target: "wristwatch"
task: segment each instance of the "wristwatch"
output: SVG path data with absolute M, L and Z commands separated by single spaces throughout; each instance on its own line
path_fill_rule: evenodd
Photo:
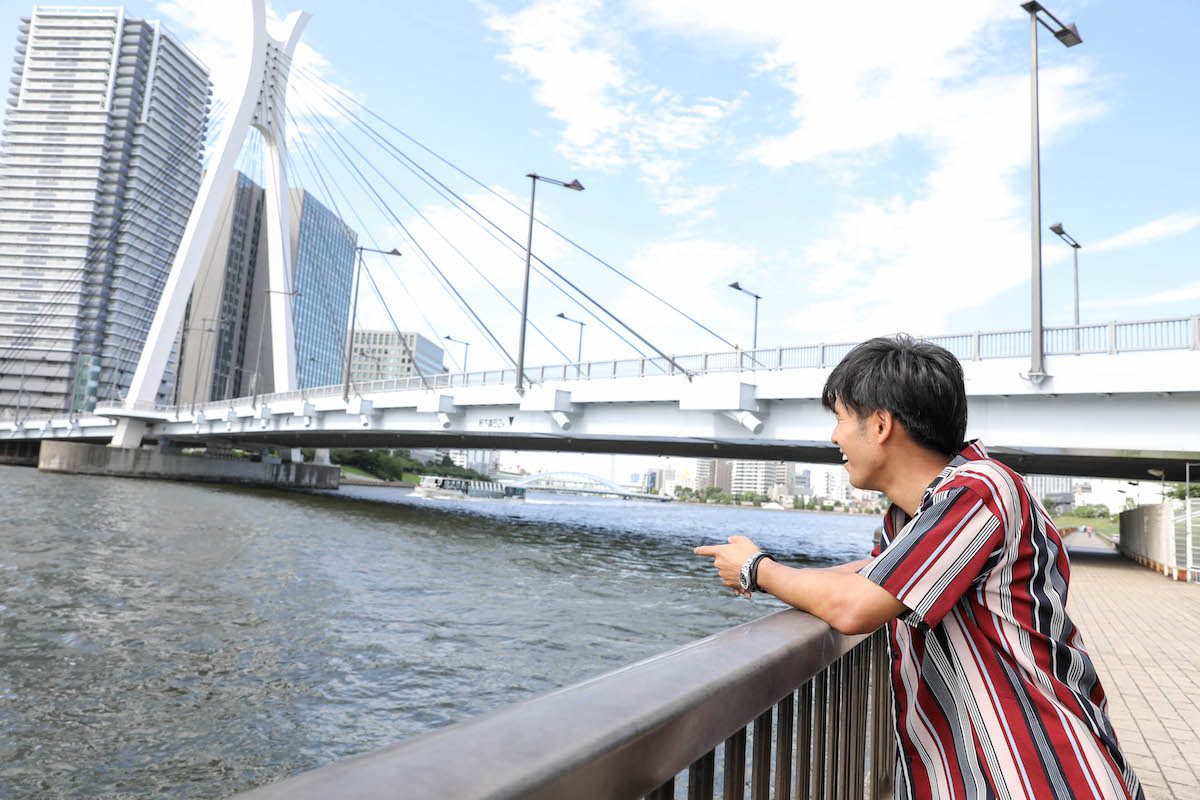
M 743 590 L 752 592 L 761 591 L 757 583 L 757 572 L 760 560 L 767 558 L 776 561 L 773 557 L 763 552 L 758 552 L 749 558 L 742 566 L 739 575 L 739 582 Z

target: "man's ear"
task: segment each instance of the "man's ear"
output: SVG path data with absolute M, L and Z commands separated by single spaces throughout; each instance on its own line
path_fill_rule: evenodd
M 868 422 L 868 426 L 871 433 L 875 439 L 877 444 L 884 444 L 894 435 L 896 422 L 894 417 L 889 411 L 882 409 L 878 409 L 873 412 Z

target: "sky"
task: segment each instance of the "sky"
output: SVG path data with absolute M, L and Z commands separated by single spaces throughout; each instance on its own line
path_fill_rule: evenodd
M 585 185 L 582 193 L 539 182 L 537 217 L 677 308 L 677 312 L 540 225 L 534 229 L 533 252 L 663 353 L 684 354 L 748 347 L 754 337 L 754 300 L 727 287 L 733 280 L 759 295 L 757 338 L 761 347 L 849 341 L 901 331 L 921 335 L 1029 327 L 1031 248 L 1029 17 L 1015 0 L 978 0 L 932 9 L 885 1 L 844 4 L 762 0 L 538 0 L 532 2 L 269 2 L 275 35 L 287 14 L 301 8 L 311 13 L 293 66 L 289 94 L 289 178 L 341 213 L 367 246 L 401 250 L 401 258 L 369 257 L 366 263 L 387 309 L 365 281 L 358 326 L 416 330 L 442 343 L 447 335 L 470 342 L 469 369 L 498 368 L 516 356 L 531 172 Z M 1039 30 L 1040 130 L 1044 317 L 1047 325 L 1071 324 L 1074 312 L 1071 249 L 1046 229 L 1059 220 L 1079 242 L 1079 306 L 1083 323 L 1182 316 L 1200 312 L 1200 164 L 1196 42 L 1200 37 L 1200 4 L 1187 0 L 1123 3 L 1099 0 L 1056 1 L 1049 7 L 1063 22 L 1075 22 L 1084 42 L 1069 49 Z M 217 120 L 240 93 L 245 71 L 249 3 L 242 0 L 129 2 L 128 14 L 159 20 L 210 67 Z M 529 295 L 529 335 L 527 364 L 573 362 L 581 329 L 555 314 L 583 321 L 583 359 L 633 358 L 652 349 L 592 305 L 594 316 L 535 273 Z M 418 176 L 438 179 L 490 221 L 482 221 L 436 195 Z M 31 6 L 4 1 L 12 32 Z M 253 141 L 240 159 L 245 171 L 261 176 Z M 447 366 L 461 367 L 464 348 L 450 343 Z

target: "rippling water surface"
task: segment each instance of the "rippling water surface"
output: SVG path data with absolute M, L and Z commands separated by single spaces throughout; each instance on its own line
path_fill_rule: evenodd
M 738 600 L 719 586 L 708 560 L 691 555 L 692 547 L 743 532 L 790 563 L 821 565 L 864 557 L 877 521 L 870 518 L 539 495 L 526 502 L 421 500 L 394 488 L 358 487 L 313 494 L 44 473 L 0 466 L 0 797 L 219 797 L 376 747 L 630 663 L 781 608 L 775 600 Z

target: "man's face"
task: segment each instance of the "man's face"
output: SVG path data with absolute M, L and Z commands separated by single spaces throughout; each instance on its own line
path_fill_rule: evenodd
M 835 401 L 834 411 L 837 418 L 837 423 L 830 440 L 837 445 L 843 456 L 843 464 L 848 471 L 850 484 L 859 489 L 877 489 L 874 478 L 879 465 L 879 449 L 869 435 L 868 419 L 860 418 L 851 410 L 845 407 L 840 401 Z

